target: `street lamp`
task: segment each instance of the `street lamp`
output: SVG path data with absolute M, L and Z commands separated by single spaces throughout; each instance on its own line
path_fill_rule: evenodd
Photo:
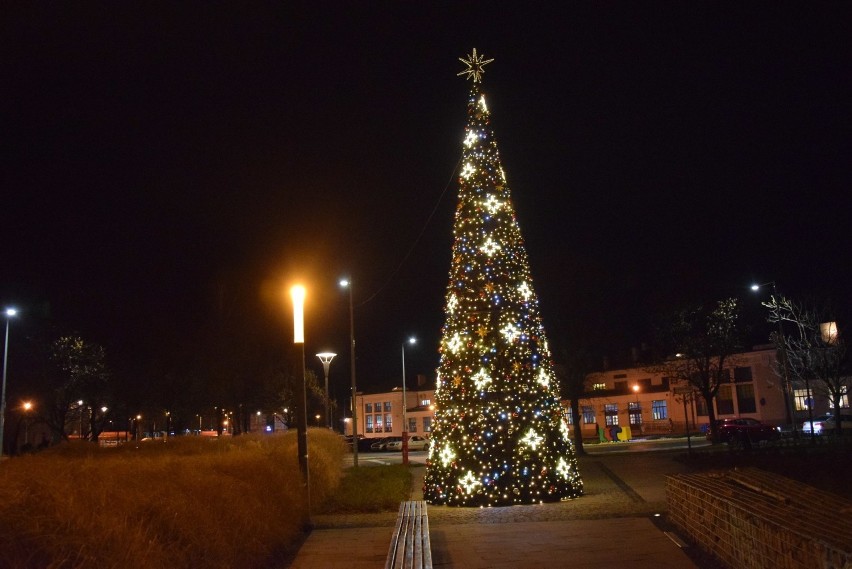
M 6 317 L 5 340 L 2 379 L 2 391 L 0 391 L 0 458 L 3 454 L 4 429 L 5 423 L 6 399 L 7 368 L 10 319 L 17 314 L 17 310 L 13 308 L 7 308 L 4 313 Z
M 639 400 L 640 387 L 637 383 L 633 385 L 633 390 L 636 395 L 636 411 L 637 423 L 639 427 L 639 431 L 640 437 L 643 433 L 641 406 Z
M 405 343 L 403 343 L 401 348 L 402 354 L 402 423 L 402 461 L 403 465 L 408 465 L 408 434 L 407 411 L 406 379 L 405 366 Z M 409 344 L 414 345 L 416 342 L 416 338 L 412 337 L 408 341 Z
M 329 367 L 332 360 L 337 354 L 329 352 L 318 353 L 317 356 L 323 364 L 325 380 L 325 411 L 327 427 L 331 429 L 330 405 L 329 382 L 328 380 L 329 376 Z
M 305 288 L 300 285 L 296 285 L 291 288 L 291 296 L 293 304 L 294 326 L 294 343 L 300 345 L 302 362 L 303 380 L 299 387 L 300 393 L 298 398 L 301 406 L 298 414 L 297 435 L 300 470 L 303 476 L 305 487 L 306 511 L 307 523 L 310 527 L 311 513 L 310 484 L 308 459 L 307 438 L 307 418 L 306 385 L 305 355 L 304 346 L 304 302 L 306 294 Z
M 339 282 L 340 286 L 348 288 L 349 292 L 350 334 L 350 360 L 351 382 L 351 411 L 352 423 L 353 445 L 353 463 L 354 467 L 358 467 L 358 440 L 357 401 L 356 378 L 355 355 L 354 319 L 353 298 L 353 287 L 351 279 L 343 279 Z
M 786 349 L 781 318 L 777 318 L 778 336 L 778 345 L 780 348 L 784 387 L 784 396 L 786 405 L 787 419 L 791 425 L 793 436 L 797 436 L 797 429 L 796 422 L 794 418 L 792 386 L 789 377 Z M 752 291 L 757 291 L 764 286 L 771 285 L 775 302 L 778 303 L 778 295 L 775 281 L 770 281 L 759 284 L 754 284 L 750 287 Z

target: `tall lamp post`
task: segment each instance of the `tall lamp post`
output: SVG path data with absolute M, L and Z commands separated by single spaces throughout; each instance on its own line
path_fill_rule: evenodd
M 329 377 L 329 369 L 331 361 L 337 354 L 329 352 L 318 353 L 317 356 L 323 365 L 325 380 L 325 413 L 327 428 L 330 429 L 332 428 L 330 413 L 330 408 Z
M 5 311 L 6 320 L 4 353 L 2 377 L 2 392 L 0 392 L 0 458 L 3 454 L 4 429 L 5 425 L 6 399 L 7 367 L 9 335 L 9 320 L 17 314 L 17 310 L 13 308 L 7 308 Z
M 794 418 L 792 386 L 789 377 L 787 357 L 782 324 L 780 318 L 777 319 L 778 335 L 778 344 L 780 348 L 784 387 L 784 395 L 787 418 L 791 425 L 793 435 L 797 436 L 797 426 Z M 754 284 L 750 287 L 753 291 L 757 291 L 762 287 L 768 285 L 772 285 L 773 297 L 777 300 L 778 295 L 775 281 L 771 281 L 759 284 Z
M 408 465 L 408 434 L 407 411 L 406 377 L 405 366 L 405 343 L 403 343 L 401 348 L 402 354 L 402 438 L 402 465 Z M 416 338 L 412 337 L 406 342 L 413 346 L 416 342 Z
M 310 484 L 308 460 L 307 434 L 306 373 L 305 369 L 304 332 L 304 302 L 306 293 L 304 286 L 296 285 L 291 288 L 291 295 L 293 303 L 294 327 L 294 343 L 300 345 L 302 362 L 303 380 L 299 387 L 300 392 L 298 398 L 300 407 L 297 427 L 299 464 L 305 487 L 306 513 L 307 525 L 311 526 L 311 509 Z
M 358 441 L 357 400 L 355 355 L 354 318 L 352 282 L 351 279 L 344 279 L 339 282 L 340 286 L 348 288 L 349 294 L 350 330 L 350 348 L 351 392 L 351 410 L 353 443 L 353 463 L 354 467 L 358 467 Z

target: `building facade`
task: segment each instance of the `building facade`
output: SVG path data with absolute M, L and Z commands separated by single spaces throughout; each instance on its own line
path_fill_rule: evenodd
M 359 393 L 356 398 L 358 427 L 357 433 L 368 438 L 381 438 L 391 436 L 401 436 L 403 431 L 403 415 L 407 420 L 407 432 L 411 435 L 429 436 L 434 418 L 434 390 L 408 389 L 405 393 L 405 412 L 403 412 L 403 392 L 401 388 L 396 388 L 390 392 L 371 394 Z M 351 421 L 347 421 L 346 434 L 352 434 Z

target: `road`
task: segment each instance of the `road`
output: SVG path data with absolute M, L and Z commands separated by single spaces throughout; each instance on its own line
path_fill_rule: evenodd
M 584 445 L 584 449 L 589 455 L 594 456 L 628 453 L 639 453 L 678 450 L 686 450 L 690 444 L 693 449 L 709 446 L 709 442 L 702 437 L 692 437 L 689 442 L 684 438 L 637 439 L 625 442 L 592 444 Z M 401 452 L 369 452 L 359 451 L 359 466 L 366 466 L 400 464 L 402 460 Z M 428 456 L 428 451 L 409 451 L 409 463 L 424 465 Z M 344 466 L 353 466 L 353 457 L 349 453 L 344 459 Z

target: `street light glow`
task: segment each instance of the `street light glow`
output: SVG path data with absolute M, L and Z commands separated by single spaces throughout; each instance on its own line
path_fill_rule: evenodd
M 8 317 L 12 317 L 16 315 L 17 315 L 17 310 L 14 308 L 7 308 L 5 311 L 5 315 Z

